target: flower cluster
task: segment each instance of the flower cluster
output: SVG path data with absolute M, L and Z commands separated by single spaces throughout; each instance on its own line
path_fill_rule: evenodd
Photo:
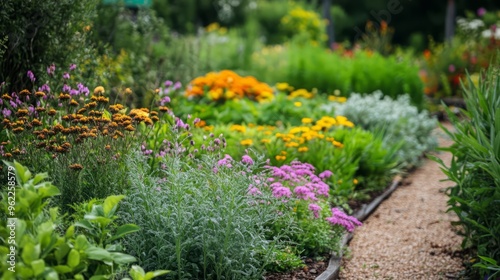
M 66 83 L 62 87 L 62 91 L 57 94 L 51 91 L 49 84 L 45 84 L 37 91 L 25 89 L 17 93 L 3 94 L 0 103 L 0 107 L 3 117 L 0 127 L 8 133 L 12 133 L 10 140 L 2 143 L 2 157 L 9 158 L 16 155 L 33 154 L 33 148 L 44 151 L 56 159 L 59 155 L 69 153 L 76 145 L 99 138 L 104 150 L 114 150 L 113 140 L 126 139 L 126 135 L 134 132 L 140 123 L 150 126 L 160 119 L 159 112 L 151 111 L 147 108 L 135 109 L 126 114 L 126 108 L 120 104 L 109 105 L 109 98 L 104 96 L 105 90 L 102 86 L 95 87 L 92 95 L 87 87 L 80 83 L 74 89 Z M 68 167 L 75 170 L 80 170 L 78 163 L 73 163 Z M 56 70 L 53 64 L 47 70 L 51 75 Z M 33 80 L 37 79 L 32 72 L 28 72 L 28 77 Z M 69 80 L 69 73 L 65 72 L 63 76 L 64 81 Z M 77 66 L 71 65 L 70 72 Z
M 348 215 L 344 212 L 341 210 L 337 208 L 333 208 L 331 209 L 332 213 L 332 216 L 325 219 L 333 225 L 339 225 L 351 232 L 355 229 L 356 226 L 361 226 L 362 224 L 359 220 L 354 217 Z
M 251 76 L 243 77 L 230 70 L 224 70 L 220 72 L 211 72 L 204 76 L 196 78 L 190 82 L 190 85 L 186 91 L 186 96 L 191 98 L 196 97 L 202 97 L 206 96 L 210 101 L 221 101 L 246 98 L 260 102 L 272 100 L 274 96 L 272 88 L 268 85 L 259 81 L 255 78 Z

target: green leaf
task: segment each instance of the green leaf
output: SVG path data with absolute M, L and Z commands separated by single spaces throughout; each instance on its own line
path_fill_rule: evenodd
M 145 275 L 145 272 L 142 267 L 135 265 L 133 265 L 129 272 L 129 273 L 133 280 L 143 280 Z
M 67 243 L 63 243 L 55 250 L 54 254 L 58 263 L 61 263 L 66 255 L 67 255 L 70 250 L 70 248 L 68 244 Z
M 70 267 L 65 265 L 60 265 L 52 267 L 57 271 L 58 274 L 63 274 L 68 273 L 73 271 L 74 270 Z
M 109 277 L 102 275 L 94 275 L 96 276 L 92 276 L 89 280 L 106 280 L 110 279 Z
M 124 253 L 116 252 L 112 252 L 108 254 L 110 254 L 113 261 L 114 262 L 118 264 L 122 264 L 123 265 L 135 262 L 136 260 L 136 258 L 130 255 Z
M 496 266 L 497 264 L 496 260 L 493 259 L 485 256 L 479 256 L 481 255 L 477 256 L 484 261 L 488 263 Z
M 137 225 L 133 224 L 126 224 L 119 227 L 116 232 L 115 235 L 110 238 L 109 241 L 110 242 L 123 237 L 124 236 L 131 233 L 139 231 L 140 229 Z
M 26 264 L 30 265 L 33 261 L 38 259 L 40 254 L 40 245 L 38 244 L 35 245 L 35 244 L 31 242 L 27 242 L 24 246 L 23 251 L 21 256 L 25 264 Z
M 39 188 L 39 193 L 42 199 L 43 198 L 52 197 L 58 195 L 60 195 L 60 192 L 58 188 L 52 185 L 50 185 L 45 187 Z
M 17 161 L 14 161 L 14 166 L 16 170 L 18 177 L 20 180 L 20 182 L 18 182 L 18 185 L 24 184 L 24 183 L 28 182 L 31 177 L 31 174 L 29 170 Z
M 56 271 L 52 271 L 48 273 L 45 276 L 45 280 L 59 280 L 59 277 L 57 272 Z
M 75 230 L 75 225 L 71 225 L 71 227 L 70 225 L 66 231 L 65 235 L 65 239 L 66 238 L 68 239 L 73 237 Z
M 75 268 L 80 262 L 80 255 L 78 251 L 72 248 L 68 256 L 67 265 L 72 268 Z
M 169 270 L 156 270 L 158 271 L 150 272 L 146 273 L 145 278 L 145 280 L 153 279 L 154 278 L 159 276 L 164 275 L 170 272 Z
M 80 252 L 84 252 L 88 249 L 89 245 L 90 245 L 88 241 L 84 235 L 78 235 L 75 241 L 74 249 L 78 250 Z
M 33 270 L 34 276 L 37 276 L 44 272 L 45 268 L 45 263 L 43 259 L 39 259 L 31 262 L 31 266 Z
M 107 217 L 109 217 L 113 216 L 118 204 L 124 197 L 123 195 L 117 195 L 113 196 L 108 196 L 105 200 L 103 206 L 104 211 L 104 215 Z
M 96 247 L 90 247 L 84 252 L 86 253 L 88 258 L 90 259 L 107 262 L 112 261 L 111 253 L 102 248 Z

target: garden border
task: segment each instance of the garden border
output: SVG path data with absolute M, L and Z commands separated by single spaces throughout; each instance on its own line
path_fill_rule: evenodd
M 361 208 L 352 215 L 362 222 L 386 199 L 387 199 L 402 182 L 402 177 L 396 176 L 387 190 L 383 192 L 380 196 L 376 197 L 373 201 L 368 204 L 363 204 Z M 338 278 L 340 270 L 342 257 L 344 255 L 340 251 L 339 255 L 333 254 L 330 259 L 326 270 L 315 279 L 317 280 L 335 280 Z M 342 236 L 341 242 L 341 248 L 343 249 L 353 237 L 353 233 L 347 233 Z

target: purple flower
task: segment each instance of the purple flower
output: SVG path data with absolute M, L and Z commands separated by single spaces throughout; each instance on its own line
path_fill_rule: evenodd
M 69 92 L 70 95 L 73 96 L 79 95 L 81 93 L 79 91 L 75 89 L 71 89 Z
M 66 72 L 63 74 L 63 78 L 65 79 L 69 79 L 70 78 L 70 74 Z
M 292 193 L 290 189 L 286 187 L 285 187 L 279 183 L 274 183 L 272 184 L 271 184 L 273 196 L 277 198 L 286 197 L 291 197 Z
M 32 71 L 29 70 L 27 73 L 27 76 L 30 78 L 31 82 L 35 82 L 36 79 Z
M 195 118 L 193 122 L 193 124 L 196 124 L 200 122 L 201 121 L 200 118 Z M 204 136 L 204 139 L 206 139 L 206 136 Z
M 64 83 L 62 90 L 63 92 L 68 93 L 70 92 L 71 88 L 69 85 L 65 84 Z
M 45 84 L 37 90 L 42 91 L 49 93 L 50 93 L 51 90 L 49 85 L 47 84 Z
M 350 232 L 354 230 L 356 226 L 361 226 L 362 224 L 359 220 L 354 217 L 348 215 L 341 210 L 337 208 L 332 208 L 332 217 L 324 218 L 333 225 L 339 225 L 343 227 Z
M 168 81 L 165 81 L 164 85 L 166 86 L 164 87 L 169 87 L 173 85 L 173 82 L 169 80 L 167 80 Z
M 252 158 L 248 155 L 244 155 L 242 158 L 241 162 L 245 164 L 252 165 L 253 165 L 254 162 Z
M 226 154 L 223 159 L 219 160 L 217 164 L 219 166 L 225 166 L 229 168 L 233 167 L 231 163 L 233 159 L 232 158 L 230 155 Z
M 35 114 L 35 107 L 32 105 L 31 105 L 28 107 L 29 115 L 33 115 L 34 112 Z
M 72 71 L 76 69 L 77 68 L 76 64 L 70 64 L 69 70 Z
M 448 68 L 448 70 L 450 73 L 454 73 L 456 71 L 456 67 L 452 64 L 450 64 Z
M 56 68 L 54 64 L 50 65 L 52 66 L 47 67 L 47 72 L 49 75 L 53 75 L 55 71 Z
M 87 96 L 89 95 L 89 89 L 82 84 L 80 83 L 77 84 L 77 85 L 79 93 L 81 94 L 85 94 L 83 95 Z
M 5 118 L 11 117 L 10 116 L 12 113 L 9 109 L 5 108 L 2 110 L 2 113 L 4 117 Z
M 173 89 L 175 90 L 180 89 L 182 86 L 181 82 L 178 81 L 174 84 Z
M 309 199 L 313 200 L 317 200 L 314 193 L 310 189 L 305 186 L 299 186 L 295 188 L 294 191 L 297 197 L 302 199 L 305 200 L 309 200 Z
M 324 179 L 331 177 L 333 174 L 330 170 L 326 170 L 324 171 L 318 175 L 319 178 Z
M 248 189 L 248 193 L 251 195 L 261 195 L 262 193 L 258 188 L 253 186 L 254 185 L 250 185 Z
M 184 123 L 180 118 L 176 117 L 176 125 L 174 125 L 178 128 L 185 128 L 185 124 Z
M 171 100 L 169 96 L 166 96 L 160 100 L 160 105 L 163 106 L 167 103 L 169 103 Z
M 486 14 L 487 10 L 483 7 L 480 7 L 477 11 L 477 15 L 480 17 L 482 17 Z
M 14 108 L 17 108 L 18 105 L 16 104 L 17 103 L 12 100 L 9 101 L 10 105 Z
M 311 204 L 313 203 L 309 204 L 308 209 L 312 211 L 315 218 L 319 218 L 319 212 L 322 208 L 316 204 Z

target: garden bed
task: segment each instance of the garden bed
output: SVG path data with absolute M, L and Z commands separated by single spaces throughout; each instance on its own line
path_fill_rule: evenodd
M 282 279 L 286 280 L 290 279 L 302 279 L 307 280 L 311 279 L 324 280 L 328 280 L 337 279 L 340 268 L 342 256 L 342 251 L 339 255 L 335 254 L 326 255 L 321 258 L 314 259 L 310 258 L 306 259 L 304 268 L 285 273 L 271 273 L 265 276 L 265 280 L 273 280 Z M 365 220 L 384 200 L 388 198 L 403 181 L 400 176 L 396 176 L 388 187 L 379 195 L 374 197 L 370 202 L 356 205 L 359 207 L 354 208 L 354 212 L 353 216 L 357 218 L 360 221 Z M 348 243 L 353 237 L 353 233 L 345 233 L 341 242 L 341 248 L 345 248 Z

